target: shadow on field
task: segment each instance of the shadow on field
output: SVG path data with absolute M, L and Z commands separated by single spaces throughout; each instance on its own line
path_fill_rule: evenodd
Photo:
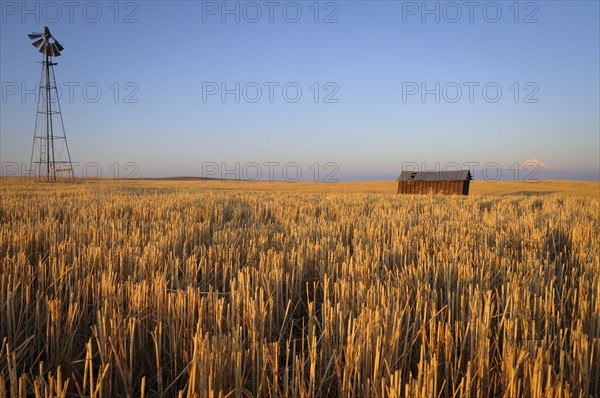
M 518 192 L 513 192 L 506 195 L 512 195 L 531 196 L 538 196 L 536 195 L 544 196 L 551 195 L 556 193 L 559 191 L 516 191 Z

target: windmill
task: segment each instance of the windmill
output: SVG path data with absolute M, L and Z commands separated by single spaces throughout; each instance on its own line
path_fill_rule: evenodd
M 64 48 L 50 32 L 49 27 L 44 27 L 44 33 L 32 33 L 28 35 L 34 47 L 39 48 L 39 52 L 43 54 L 36 119 L 30 165 L 30 173 L 37 174 L 38 178 L 56 182 L 57 177 L 66 177 L 74 180 L 74 174 L 65 132 L 54 71 L 54 67 L 58 63 L 52 62 L 52 58 L 60 56 Z

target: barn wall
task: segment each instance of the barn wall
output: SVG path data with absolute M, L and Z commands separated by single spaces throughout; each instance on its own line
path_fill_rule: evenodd
M 454 181 L 446 180 L 434 181 L 413 180 L 409 181 L 398 181 L 398 194 L 427 194 L 431 193 L 453 195 L 468 195 L 469 187 L 469 181 Z
M 467 180 L 463 182 L 462 193 L 463 195 L 467 195 L 469 194 L 470 182 L 471 181 Z

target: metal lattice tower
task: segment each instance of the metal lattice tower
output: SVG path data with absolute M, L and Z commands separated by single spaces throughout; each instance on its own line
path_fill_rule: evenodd
M 64 48 L 51 34 L 48 27 L 44 27 L 44 33 L 32 33 L 28 35 L 30 39 L 34 40 L 33 45 L 43 54 L 38 100 L 37 112 L 30 164 L 30 174 L 49 181 L 55 181 L 61 177 L 65 177 L 73 181 L 74 174 L 63 121 L 54 71 L 54 67 L 57 63 L 52 62 L 52 58 L 60 55 Z

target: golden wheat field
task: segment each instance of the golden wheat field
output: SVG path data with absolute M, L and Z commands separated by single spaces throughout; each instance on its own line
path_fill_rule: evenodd
M 600 395 L 600 186 L 595 183 L 558 188 L 557 183 L 546 189 L 498 185 L 499 192 L 475 183 L 469 197 L 395 195 L 395 183 L 296 186 L 265 185 L 169 182 L 47 184 L 5 180 L 0 189 L 0 397 L 109 397 L 122 396 L 139 397 L 592 397 Z

